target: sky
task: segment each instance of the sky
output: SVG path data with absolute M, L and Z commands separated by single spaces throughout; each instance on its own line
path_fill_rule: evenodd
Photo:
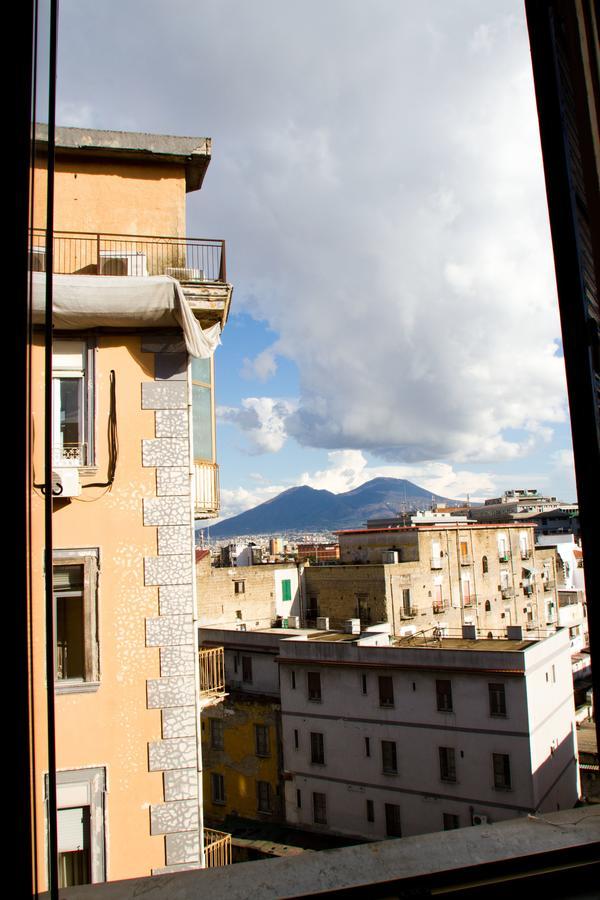
M 464 0 L 371 0 L 203 0 L 144 0 L 60 0 L 58 119 L 60 125 L 212 137 L 214 153 L 201 191 L 188 195 L 188 236 L 226 238 L 228 278 L 234 286 L 232 312 L 215 356 L 220 476 L 224 516 L 236 514 L 298 483 L 343 492 L 379 475 L 403 477 L 446 497 L 484 499 L 510 488 L 535 488 L 568 501 L 576 497 L 555 280 L 523 2 Z

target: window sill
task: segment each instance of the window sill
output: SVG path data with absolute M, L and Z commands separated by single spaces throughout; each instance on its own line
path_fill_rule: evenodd
M 382 774 L 385 775 L 397 776 L 399 774 L 397 770 L 382 770 Z
M 308 697 L 308 701 L 314 703 L 322 703 L 322 699 L 320 698 Z
M 64 681 L 56 681 L 54 685 L 55 694 L 89 693 L 94 693 L 100 688 L 100 682 L 96 681 L 83 682 L 66 680 Z

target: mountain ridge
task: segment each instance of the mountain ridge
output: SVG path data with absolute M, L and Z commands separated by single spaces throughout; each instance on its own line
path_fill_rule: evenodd
M 210 527 L 212 538 L 304 531 L 308 532 L 331 531 L 346 528 L 361 527 L 367 519 L 388 517 L 413 509 L 429 509 L 432 502 L 453 505 L 462 505 L 459 501 L 437 495 L 407 480 L 380 476 L 370 480 L 350 490 L 336 494 L 325 489 L 315 489 L 305 485 L 294 486 L 250 509 Z

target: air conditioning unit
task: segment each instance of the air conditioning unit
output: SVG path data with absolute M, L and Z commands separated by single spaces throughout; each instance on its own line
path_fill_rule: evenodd
M 398 551 L 392 550 L 386 550 L 382 552 L 382 562 L 385 564 L 394 564 L 398 563 L 399 559 L 399 555 Z
M 473 814 L 472 819 L 472 823 L 474 826 L 479 825 L 484 825 L 488 823 L 488 817 L 485 815 L 477 814 Z
M 344 632 L 348 634 L 361 634 L 361 625 L 360 618 L 353 618 L 344 621 Z
M 122 250 L 100 250 L 99 274 L 103 275 L 124 276 L 132 276 L 145 277 L 148 275 L 146 254 L 142 252 Z
M 300 626 L 300 617 L 291 615 L 287 617 L 288 627 L 291 628 L 298 629 Z
M 165 275 L 172 277 L 181 282 L 199 282 L 204 281 L 204 271 L 200 269 L 187 267 L 165 267 Z
M 45 247 L 32 247 L 29 252 L 29 270 L 33 272 L 46 272 L 46 252 Z
M 79 476 L 79 472 L 77 468 L 61 468 L 53 470 L 52 474 L 53 486 L 52 493 L 54 498 L 59 499 L 81 495 L 81 485 Z
M 316 622 L 316 629 L 322 630 L 329 631 L 329 617 L 317 617 Z

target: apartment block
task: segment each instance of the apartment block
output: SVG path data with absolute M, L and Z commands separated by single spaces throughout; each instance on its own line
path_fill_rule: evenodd
M 374 840 L 469 826 L 573 807 L 579 796 L 571 670 L 568 632 L 561 630 L 541 640 L 529 639 L 518 626 L 511 626 L 501 639 L 490 640 L 466 625 L 463 636 L 433 640 L 424 637 L 390 638 L 374 630 L 363 635 L 331 634 L 300 635 L 280 642 L 280 673 L 287 821 L 303 828 L 323 829 Z
M 335 566 L 312 566 L 304 569 L 305 617 L 312 622 L 319 616 L 330 617 L 330 625 L 338 627 L 346 619 L 358 617 L 363 625 L 387 621 L 394 634 L 401 635 L 434 628 L 440 631 L 474 625 L 493 638 L 511 625 L 520 624 L 530 630 L 546 627 L 548 602 L 556 602 L 556 581 L 552 552 L 541 551 L 535 546 L 533 527 L 512 525 L 492 526 L 445 522 L 437 525 L 418 525 L 338 531 L 342 564 Z
M 228 314 L 232 290 L 226 279 L 224 242 L 188 238 L 185 229 L 185 195 L 200 188 L 211 156 L 210 139 L 58 128 L 56 135 L 55 227 L 51 243 L 42 228 L 32 229 L 29 265 L 32 271 L 35 327 L 32 340 L 33 532 L 32 630 L 36 808 L 36 860 L 38 885 L 46 886 L 50 795 L 48 740 L 55 742 L 59 880 L 62 886 L 129 878 L 204 866 L 219 840 L 203 832 L 199 710 L 218 701 L 224 686 L 218 652 L 199 659 L 196 641 L 198 602 L 194 572 L 194 518 L 215 516 L 219 508 L 214 416 L 214 351 Z M 44 287 L 50 273 L 53 289 L 52 384 L 45 384 Z M 56 734 L 47 733 L 45 647 L 53 654 Z M 50 441 L 52 499 L 44 495 L 45 411 L 48 394 L 53 406 Z M 46 633 L 44 603 L 47 569 L 52 570 L 53 629 Z M 45 559 L 44 508 L 52 502 L 53 557 Z M 44 169 L 35 172 L 36 190 L 44 194 Z M 47 138 L 41 127 L 37 142 L 43 152 Z

